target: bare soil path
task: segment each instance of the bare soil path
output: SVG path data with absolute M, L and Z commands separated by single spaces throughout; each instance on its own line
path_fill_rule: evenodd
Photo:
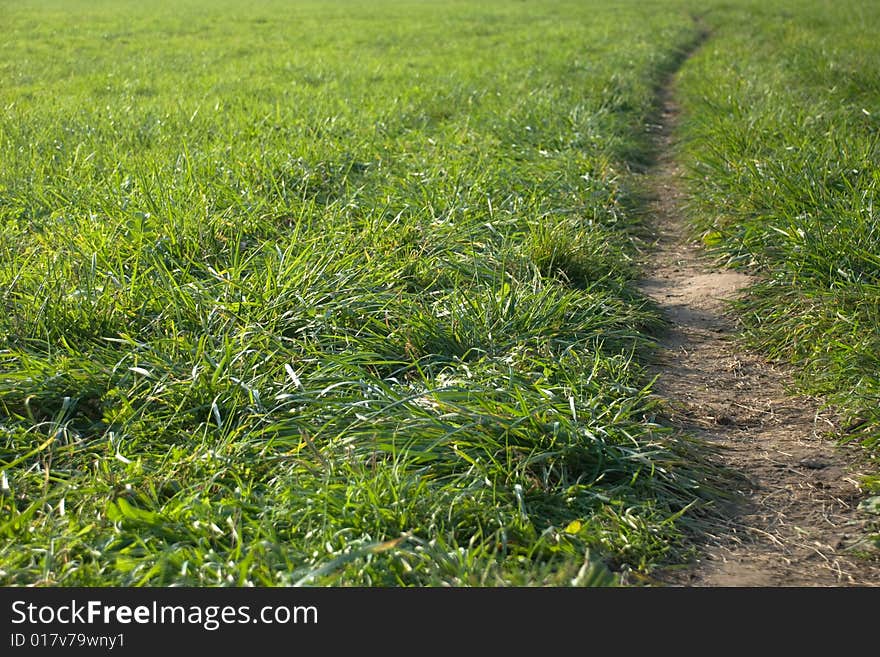
M 742 273 L 710 266 L 698 243 L 689 240 L 681 210 L 684 200 L 680 170 L 673 156 L 674 134 L 678 114 L 672 82 L 659 93 L 662 106 L 659 125 L 653 126 L 657 158 L 645 178 L 651 198 L 648 209 L 656 244 L 649 256 L 641 289 L 658 303 L 672 325 L 651 368 L 661 375 L 654 391 L 666 400 L 667 416 L 678 429 L 716 447 L 719 461 L 736 473 L 729 485 L 734 498 L 706 535 L 693 538 L 698 556 L 693 563 L 656 574 L 657 584 L 689 586 L 813 586 L 880 585 L 880 563 L 863 541 L 868 518 L 855 508 L 860 498 L 857 448 L 839 448 L 827 435 L 835 428 L 832 414 L 822 411 L 817 400 L 792 395 L 788 373 L 735 344 L 736 322 L 724 301 L 738 296 L 751 279 Z

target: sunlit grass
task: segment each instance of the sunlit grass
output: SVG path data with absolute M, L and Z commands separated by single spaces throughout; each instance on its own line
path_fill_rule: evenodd
M 696 32 L 687 12 L 637 3 L 253 3 L 47 2 L 5 3 L 0 126 L 0 469 L 0 581 L 7 584 L 90 585 L 391 585 L 608 584 L 623 570 L 646 570 L 667 554 L 702 495 L 685 445 L 657 424 L 639 360 L 660 320 L 634 290 L 628 162 L 646 156 L 643 123 L 652 109 L 655 87 Z
M 842 425 L 848 437 L 860 439 L 867 447 L 877 448 L 880 423 L 880 237 L 876 199 L 880 183 L 880 43 L 874 36 L 880 21 L 877 4 L 856 2 L 836 3 L 833 8 L 818 2 L 773 2 L 721 7 L 705 15 L 714 37 L 683 72 L 681 90 L 685 102 L 687 147 L 692 166 L 693 214 L 708 243 L 732 263 L 759 273 L 763 280 L 740 305 L 750 341 L 774 357 L 796 363 L 802 388 L 825 396 L 849 416 Z

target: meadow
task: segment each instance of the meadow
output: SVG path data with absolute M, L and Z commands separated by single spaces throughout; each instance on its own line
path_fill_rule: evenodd
M 713 34 L 682 77 L 696 230 L 734 265 L 759 267 L 769 275 L 744 308 L 755 345 L 804 365 L 805 379 L 856 412 L 877 407 L 877 234 L 872 203 L 877 174 L 878 78 L 863 66 L 880 55 L 871 31 L 875 9 L 841 19 L 819 3 L 762 2 L 761 18 L 727 3 L 704 12 L 691 2 L 380 0 L 215 2 L 0 0 L 5 36 L 0 47 L 0 411 L 0 584 L 68 586 L 486 585 L 604 585 L 632 581 L 679 554 L 680 538 L 712 510 L 716 478 L 692 442 L 663 424 L 644 364 L 664 320 L 635 287 L 645 243 L 639 175 L 652 158 L 649 123 L 657 109 L 657 91 L 708 27 Z M 814 74 L 810 61 L 833 50 L 835 63 Z M 798 229 L 816 237 L 817 250 L 806 250 Z M 835 208 L 836 233 L 818 208 Z
M 796 364 L 801 390 L 822 396 L 844 415 L 844 440 L 861 442 L 876 460 L 880 436 L 880 238 L 876 205 L 880 184 L 880 47 L 874 33 L 880 22 L 880 7 L 875 3 L 837 2 L 833 11 L 824 2 L 778 3 L 742 2 L 706 14 L 712 26 L 712 40 L 683 70 L 680 88 L 684 111 L 685 158 L 690 166 L 691 211 L 696 228 L 711 251 L 731 265 L 760 274 L 762 280 L 739 305 L 749 343 L 774 358 Z

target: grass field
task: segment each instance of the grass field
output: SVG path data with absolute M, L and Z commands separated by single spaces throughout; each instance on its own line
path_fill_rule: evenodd
M 823 395 L 848 415 L 848 438 L 861 440 L 876 456 L 880 438 L 880 233 L 876 203 L 880 188 L 880 45 L 875 33 L 880 23 L 880 4 L 860 2 L 835 3 L 834 11 L 825 2 L 769 3 L 746 2 L 707 12 L 706 19 L 713 29 L 713 41 L 684 69 L 681 89 L 687 117 L 688 156 L 692 165 L 692 210 L 706 242 L 734 264 L 762 273 L 763 280 L 741 306 L 751 343 L 775 357 L 797 363 L 803 389 Z
M 610 582 L 603 565 L 641 569 L 663 555 L 679 531 L 674 519 L 699 496 L 676 446 L 654 422 L 636 355 L 650 344 L 644 332 L 659 321 L 628 283 L 634 277 L 625 164 L 646 155 L 642 130 L 658 82 L 696 30 L 685 12 L 595 3 L 340 3 L 192 4 L 52 2 L 8 7 L 2 99 L 2 346 L 0 387 L 4 464 L 2 580 L 19 584 L 472 584 Z
M 0 585 L 599 585 L 615 583 L 620 573 L 645 573 L 675 553 L 681 533 L 708 509 L 714 492 L 691 445 L 658 422 L 642 362 L 663 322 L 635 288 L 640 201 L 638 172 L 652 155 L 646 125 L 656 107 L 656 92 L 701 30 L 688 1 L 415 2 L 212 2 L 0 0 L 5 36 L 0 47 L 0 455 Z M 877 408 L 878 241 L 874 207 L 880 90 L 864 62 L 878 63 L 875 11 L 839 18 L 822 5 L 770 1 L 757 17 L 726 3 L 702 17 L 714 36 L 683 73 L 696 218 L 708 240 L 738 263 L 755 262 L 769 274 L 746 308 L 756 344 L 804 364 L 807 379 L 855 412 Z M 819 206 L 847 218 L 833 233 Z M 814 349 L 830 330 L 834 349 Z

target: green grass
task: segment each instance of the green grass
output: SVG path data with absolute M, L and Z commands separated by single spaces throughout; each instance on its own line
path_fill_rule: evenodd
M 880 236 L 876 224 L 880 48 L 875 37 L 879 11 L 865 3 L 747 2 L 456 1 L 379 0 L 215 2 L 0 0 L 5 39 L 0 44 L 0 561 L 0 585 L 608 585 L 680 557 L 681 535 L 694 530 L 718 493 L 700 451 L 660 423 L 643 362 L 663 321 L 634 287 L 641 215 L 639 174 L 652 159 L 646 123 L 653 121 L 657 89 L 707 27 L 711 38 L 681 73 L 694 222 L 719 255 L 764 277 L 741 306 L 752 344 L 801 366 L 803 384 L 865 422 L 858 437 L 876 448 L 880 386 Z
M 796 363 L 802 389 L 823 395 L 845 414 L 846 437 L 860 440 L 876 457 L 880 438 L 880 231 L 877 203 L 880 189 L 880 49 L 880 4 L 851 1 L 834 3 L 785 1 L 718 5 L 704 16 L 713 33 L 710 42 L 684 69 L 680 86 L 686 117 L 687 157 L 691 163 L 692 211 L 705 240 L 731 263 L 759 273 L 762 279 L 740 306 L 750 342 L 776 358 Z
M 608 584 L 622 571 L 647 571 L 666 556 L 705 495 L 684 442 L 657 424 L 640 362 L 660 319 L 634 290 L 632 164 L 647 161 L 644 123 L 653 109 L 655 88 L 698 33 L 688 13 L 668 4 L 581 2 L 337 2 L 173 3 L 169 2 L 3 2 L 4 39 L 0 47 L 0 299 L 0 583 L 58 585 L 389 585 Z

